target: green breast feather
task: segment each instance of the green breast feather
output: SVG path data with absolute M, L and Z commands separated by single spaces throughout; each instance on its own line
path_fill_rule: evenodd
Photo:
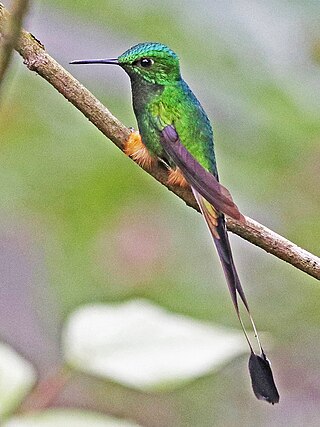
M 216 174 L 216 167 L 213 142 L 213 132 L 209 121 L 204 111 L 186 83 L 182 80 L 179 84 L 166 86 L 161 94 L 153 99 L 153 101 L 147 107 L 148 122 L 157 128 L 157 132 L 162 131 L 165 126 L 170 125 L 174 126 L 179 136 L 182 143 L 199 162 L 206 169 Z M 154 150 L 154 138 L 151 142 L 147 136 L 146 146 L 150 142 Z M 157 144 L 157 146 L 161 152 L 161 146 Z M 161 153 L 155 153 L 161 157 Z

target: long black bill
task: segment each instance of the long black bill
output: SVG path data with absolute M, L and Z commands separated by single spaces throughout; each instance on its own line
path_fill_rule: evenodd
M 101 59 L 83 60 L 75 60 L 70 62 L 70 64 L 74 65 L 77 64 L 109 64 L 120 65 L 119 62 L 117 58 L 112 58 L 114 59 Z

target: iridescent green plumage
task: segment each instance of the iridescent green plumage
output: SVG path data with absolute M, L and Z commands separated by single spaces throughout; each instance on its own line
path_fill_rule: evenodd
M 179 169 L 192 190 L 212 236 L 222 265 L 233 303 L 250 349 L 249 369 L 254 392 L 257 398 L 265 400 L 273 404 L 279 402 L 279 395 L 274 382 L 270 365 L 261 346 L 254 322 L 251 316 L 246 298 L 237 273 L 233 258 L 226 228 L 224 214 L 239 220 L 245 220 L 232 200 L 230 193 L 219 183 L 215 157 L 212 128 L 208 118 L 200 103 L 181 76 L 178 56 L 170 49 L 161 43 L 141 43 L 129 49 L 116 59 L 75 61 L 72 63 L 103 63 L 120 65 L 131 78 L 133 105 L 143 143 L 143 151 L 146 151 L 144 144 L 153 156 L 164 161 L 168 168 Z M 248 314 L 259 346 L 260 355 L 255 354 L 241 318 L 237 298 L 241 299 Z
M 158 43 L 144 43 L 132 47 L 118 58 L 120 64 L 130 76 L 132 87 L 133 105 L 143 142 L 151 152 L 159 157 L 166 157 L 160 142 L 161 132 L 165 126 L 173 124 L 183 144 L 198 161 L 204 167 L 216 176 L 217 174 L 213 141 L 213 134 L 211 125 L 207 116 L 201 105 L 185 81 L 181 77 L 178 56 L 166 46 Z M 138 62 L 142 57 L 151 58 L 154 62 L 151 67 L 142 67 Z

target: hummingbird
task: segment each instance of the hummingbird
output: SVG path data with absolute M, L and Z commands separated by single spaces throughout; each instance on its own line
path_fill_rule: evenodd
M 279 396 L 269 361 L 262 347 L 235 265 L 227 232 L 225 214 L 239 221 L 246 221 L 234 202 L 229 191 L 220 184 L 214 148 L 213 130 L 207 115 L 200 103 L 188 85 L 181 76 L 179 58 L 168 46 L 160 43 L 148 42 L 138 44 L 128 49 L 117 58 L 103 59 L 75 60 L 69 64 L 111 64 L 119 66 L 127 73 L 131 81 L 133 109 L 137 120 L 139 132 L 132 132 L 125 145 L 124 152 L 145 168 L 150 168 L 158 161 L 168 169 L 168 184 L 191 188 L 214 242 L 224 273 L 234 307 L 250 351 L 248 367 L 255 396 L 272 404 L 279 402 Z M 254 350 L 242 320 L 239 308 L 239 301 L 242 301 L 252 326 L 259 350 L 259 355 Z

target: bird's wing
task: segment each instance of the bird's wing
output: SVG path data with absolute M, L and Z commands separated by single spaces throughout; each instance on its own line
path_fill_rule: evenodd
M 161 132 L 161 144 L 166 153 L 181 170 L 189 184 L 199 193 L 218 211 L 223 213 L 237 220 L 244 220 L 243 216 L 236 205 L 233 201 L 231 195 L 227 189 L 219 183 L 216 177 L 205 169 L 191 154 L 181 142 L 177 133 L 173 125 L 166 125 Z

